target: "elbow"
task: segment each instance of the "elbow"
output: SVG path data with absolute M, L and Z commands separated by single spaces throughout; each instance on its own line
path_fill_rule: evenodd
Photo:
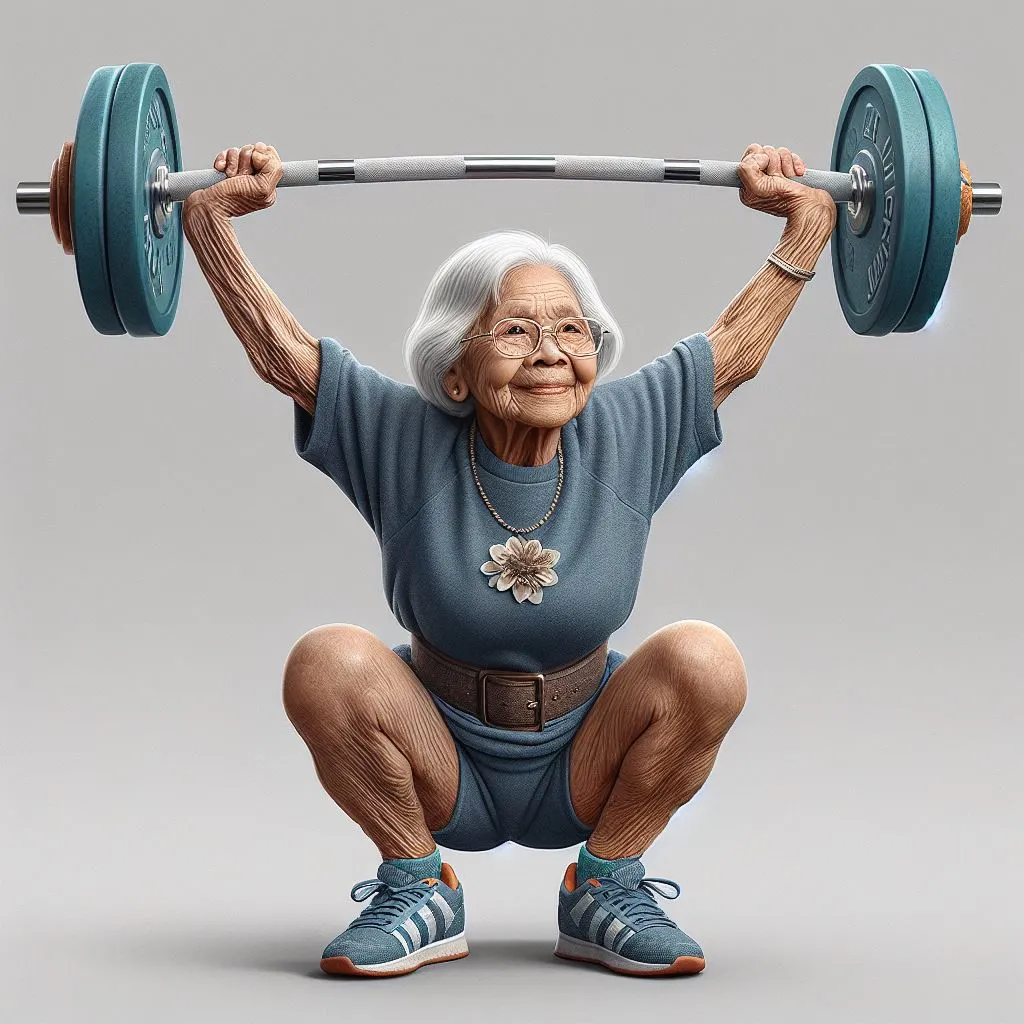
M 728 372 L 716 376 L 714 391 L 714 405 L 716 409 L 736 388 L 755 377 L 761 365 L 751 363 L 730 366 Z
M 711 344 L 716 373 L 716 377 L 724 383 L 734 386 L 754 378 L 764 361 L 764 355 L 745 338 L 733 331 L 723 330 L 717 322 L 708 333 Z
M 738 378 L 739 382 L 746 382 L 755 378 L 763 365 L 763 360 L 760 359 L 756 360 L 750 360 L 744 361 L 740 368 Z
M 764 361 L 746 356 L 734 360 L 728 369 L 726 377 L 730 386 L 735 387 L 756 377 Z

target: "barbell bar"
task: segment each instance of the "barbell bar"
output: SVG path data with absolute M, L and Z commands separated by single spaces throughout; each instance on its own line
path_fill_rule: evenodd
M 517 178 L 649 182 L 678 182 L 739 188 L 738 164 L 721 161 L 646 158 L 642 157 L 564 155 L 555 156 L 517 155 L 513 156 L 406 156 L 375 158 L 325 159 L 283 162 L 279 187 L 297 187 L 324 184 L 454 180 L 468 178 Z M 182 202 L 192 193 L 215 184 L 226 177 L 223 173 L 208 169 L 168 172 L 165 165 L 159 165 L 151 185 L 154 205 L 168 206 Z M 861 201 L 868 184 L 863 174 L 810 170 L 800 179 L 804 184 L 827 191 L 837 203 Z M 17 201 L 20 213 L 49 213 L 50 182 L 19 183 Z
M 588 180 L 643 182 L 673 182 L 739 188 L 738 162 L 712 160 L 572 155 L 496 155 L 492 156 L 408 156 L 373 158 L 325 159 L 283 162 L 279 187 L 298 187 L 325 184 L 456 180 L 478 178 Z M 153 205 L 162 207 L 168 216 L 171 204 L 182 203 L 189 195 L 223 180 L 227 175 L 211 169 L 169 172 L 160 164 L 150 185 Z M 796 180 L 810 187 L 825 190 L 837 204 L 864 204 L 869 201 L 873 184 L 859 164 L 849 173 L 809 169 Z M 19 214 L 50 214 L 51 183 L 47 182 L 19 182 L 16 197 Z M 1001 204 L 1001 188 L 997 183 L 973 183 L 972 214 L 998 214 Z
M 879 335 L 921 329 L 935 310 L 948 277 L 954 247 L 974 215 L 998 214 L 1003 199 L 999 184 L 974 182 L 959 158 L 951 113 L 940 86 L 929 72 L 872 64 L 857 75 L 844 100 L 834 139 L 831 170 L 809 170 L 797 180 L 827 192 L 841 207 L 832 247 L 837 289 L 847 323 L 858 333 Z M 183 247 L 179 205 L 191 194 L 226 177 L 213 169 L 181 170 L 176 116 L 164 70 L 152 63 L 97 69 L 85 92 L 74 142 L 66 142 L 47 182 L 20 182 L 15 195 L 19 214 L 49 214 L 54 234 L 66 253 L 75 254 L 81 292 L 89 319 L 102 334 L 165 335 L 173 321 L 180 290 Z M 686 183 L 739 188 L 738 162 L 611 156 L 425 156 L 285 161 L 280 186 L 496 178 Z

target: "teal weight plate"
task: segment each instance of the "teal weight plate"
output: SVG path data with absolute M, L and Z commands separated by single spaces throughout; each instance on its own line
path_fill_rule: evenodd
M 921 99 L 927 122 L 930 143 L 932 174 L 930 230 L 922 270 L 913 299 L 906 315 L 895 330 L 899 332 L 918 331 L 927 324 L 941 299 L 950 270 L 959 226 L 961 186 L 960 161 L 953 118 L 943 91 L 934 76 L 923 70 L 908 70 Z
M 123 67 L 100 67 L 90 78 L 81 106 L 75 135 L 72 182 L 72 233 L 80 292 L 89 319 L 99 334 L 120 335 L 126 333 L 116 306 L 109 275 L 105 220 L 106 156 L 110 112 L 116 86 Z
M 150 185 L 154 163 L 163 162 L 170 172 L 181 170 L 180 144 L 172 98 L 164 71 L 156 64 L 128 64 L 118 80 L 111 111 L 106 164 L 106 239 L 111 281 L 118 311 L 127 332 L 135 336 L 165 335 L 173 322 L 181 287 L 183 256 L 183 236 L 179 204 L 175 204 L 166 222 L 160 224 L 150 205 Z
M 839 209 L 836 229 L 832 239 L 832 263 L 841 307 L 851 328 L 859 334 L 880 336 L 892 332 L 905 317 L 913 299 L 923 265 L 931 215 L 931 151 L 925 113 L 915 84 L 904 68 L 892 65 L 869 65 L 856 76 L 847 93 L 836 128 L 830 167 L 848 172 L 858 154 L 873 170 L 876 186 L 873 211 L 865 227 L 857 228 L 843 205 Z

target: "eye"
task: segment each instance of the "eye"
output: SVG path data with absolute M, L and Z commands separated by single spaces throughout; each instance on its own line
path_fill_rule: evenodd
M 518 320 L 510 319 L 506 319 L 498 322 L 494 329 L 500 336 L 517 335 L 522 335 L 527 333 L 527 325 Z
M 578 325 L 572 322 L 563 325 L 562 329 L 564 332 L 575 333 L 581 333 L 580 329 Z

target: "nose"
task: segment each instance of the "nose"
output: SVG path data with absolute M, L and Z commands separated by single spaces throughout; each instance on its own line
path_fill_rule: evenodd
M 560 362 L 569 365 L 569 359 L 556 345 L 552 328 L 544 325 L 541 332 L 541 344 L 537 351 L 530 356 L 526 361 L 532 365 L 537 362 L 553 365 Z

